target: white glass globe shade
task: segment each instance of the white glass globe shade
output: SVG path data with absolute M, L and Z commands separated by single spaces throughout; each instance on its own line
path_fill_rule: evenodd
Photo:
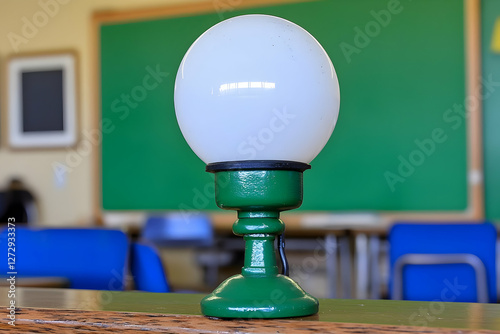
M 298 25 L 281 18 L 265 15 L 243 15 L 226 20 L 210 28 L 195 41 L 186 53 L 181 63 L 176 77 L 174 98 L 176 115 L 180 128 L 186 140 L 195 153 L 206 163 L 249 160 L 284 160 L 309 163 L 317 156 L 329 139 L 337 121 L 340 99 L 338 82 L 335 70 L 326 52 L 314 37 Z

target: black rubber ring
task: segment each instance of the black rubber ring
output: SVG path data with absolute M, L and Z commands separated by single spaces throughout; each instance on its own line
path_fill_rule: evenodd
M 302 172 L 312 167 L 310 165 L 305 163 L 292 161 L 270 160 L 245 160 L 243 161 L 231 161 L 223 162 L 211 163 L 206 166 L 206 171 L 213 173 L 223 171 L 252 170 L 289 170 Z

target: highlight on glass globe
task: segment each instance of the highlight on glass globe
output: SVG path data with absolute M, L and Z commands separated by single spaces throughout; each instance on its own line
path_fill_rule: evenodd
M 215 25 L 200 36 L 187 51 L 177 73 L 174 96 L 176 115 L 182 133 L 191 148 L 207 164 L 206 171 L 215 175 L 215 199 L 219 208 L 238 211 L 238 219 L 233 225 L 233 232 L 245 239 L 245 257 L 242 272 L 227 279 L 200 302 L 203 315 L 224 318 L 280 318 L 312 315 L 318 312 L 319 304 L 317 299 L 303 290 L 289 275 L 284 238 L 285 225 L 279 218 L 280 212 L 300 207 L 303 196 L 303 173 L 329 140 L 337 120 L 339 108 L 339 87 L 334 67 L 326 52 L 314 37 L 301 27 L 282 18 L 266 15 L 245 15 L 232 18 Z M 275 243 L 277 237 L 281 266 L 277 265 Z M 277 292 L 283 302 L 275 302 Z
M 326 52 L 314 37 L 301 27 L 285 19 L 267 15 L 245 15 L 226 20 L 210 28 L 195 41 L 186 53 L 180 65 L 175 82 L 175 107 L 177 119 L 183 135 L 194 152 L 206 163 L 248 160 L 281 160 L 308 163 L 314 159 L 326 144 L 331 135 L 337 120 L 340 100 L 339 87 L 335 70 Z

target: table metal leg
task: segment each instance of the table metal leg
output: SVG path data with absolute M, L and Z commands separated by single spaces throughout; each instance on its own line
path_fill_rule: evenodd
M 337 276 L 338 272 L 337 267 L 338 267 L 337 260 L 337 239 L 335 235 L 331 234 L 327 234 L 325 237 L 325 243 L 326 265 L 327 287 L 327 294 L 328 298 L 336 298 L 337 294 Z
M 342 236 L 339 241 L 340 261 L 341 286 L 342 298 L 351 298 L 351 281 L 352 277 L 351 272 L 351 260 L 350 251 L 349 236 Z
M 356 253 L 355 257 L 356 261 L 356 297 L 359 299 L 368 299 L 368 284 L 369 280 L 368 259 L 368 239 L 366 234 L 361 233 L 356 235 L 355 240 L 355 249 Z
M 369 239 L 369 254 L 370 262 L 369 260 L 370 272 L 370 299 L 380 299 L 381 294 L 380 269 L 379 265 L 380 247 L 380 240 L 379 236 L 375 235 L 371 235 Z

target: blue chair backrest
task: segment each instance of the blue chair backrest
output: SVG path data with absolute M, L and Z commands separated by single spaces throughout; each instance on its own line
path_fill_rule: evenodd
M 91 229 L 40 229 L 15 227 L 15 267 L 18 277 L 62 277 L 69 280 L 70 288 L 81 289 L 110 290 L 123 290 L 125 286 L 125 277 L 127 266 L 129 243 L 127 236 L 122 232 L 117 230 Z M 9 230 L 5 229 L 0 235 L 0 254 L 7 254 L 8 244 Z M 10 271 L 6 261 L 0 261 L 1 274 L 5 275 Z
M 171 292 L 168 283 L 160 257 L 154 247 L 144 243 L 133 243 L 131 251 L 131 273 L 134 279 L 136 289 L 138 290 L 150 292 Z
M 449 258 L 455 256 L 450 254 L 469 254 L 469 257 L 484 265 L 487 284 L 487 301 L 496 303 L 496 267 L 495 263 L 496 251 L 496 228 L 491 224 L 485 223 L 483 224 L 397 224 L 393 226 L 389 234 L 390 254 L 390 291 L 392 291 L 394 280 L 394 270 L 396 261 L 406 254 L 449 254 L 444 256 Z M 402 277 L 403 299 L 410 300 L 433 301 L 431 300 L 448 301 L 473 302 L 478 300 L 476 276 L 476 272 L 471 265 L 459 263 L 453 264 L 441 264 L 405 265 L 402 270 Z
M 168 246 L 210 246 L 213 242 L 213 230 L 211 222 L 208 216 L 204 214 L 171 213 L 161 216 L 152 216 L 148 218 L 142 232 L 142 238 L 151 242 L 157 245 Z

